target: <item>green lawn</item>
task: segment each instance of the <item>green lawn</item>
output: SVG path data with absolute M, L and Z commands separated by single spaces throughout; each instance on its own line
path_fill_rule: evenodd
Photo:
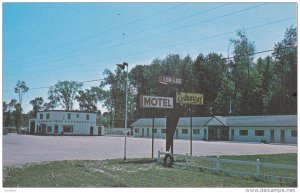
M 224 174 L 215 174 L 209 171 L 189 170 L 182 168 L 175 167 L 171 168 L 165 168 L 161 165 L 157 165 L 155 160 L 147 159 L 130 159 L 125 163 L 120 159 L 115 160 L 95 161 L 78 160 L 74 161 L 58 161 L 46 163 L 27 165 L 20 167 L 10 167 L 4 168 L 4 179 L 3 186 L 6 187 L 296 187 L 296 184 L 283 182 L 257 181 L 249 177 L 235 177 Z M 231 159 L 246 160 L 250 161 L 260 159 L 264 162 L 297 165 L 297 154 L 280 154 L 278 155 L 235 156 L 226 156 L 226 159 Z

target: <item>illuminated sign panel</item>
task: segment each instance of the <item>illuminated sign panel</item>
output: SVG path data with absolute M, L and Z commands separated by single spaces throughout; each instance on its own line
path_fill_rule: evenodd
M 177 92 L 176 95 L 176 103 L 182 104 L 193 105 L 203 105 L 203 94 L 195 93 L 191 93 Z
M 152 96 L 147 96 L 141 95 L 140 98 L 140 107 L 143 108 L 173 108 L 173 98 L 166 97 Z

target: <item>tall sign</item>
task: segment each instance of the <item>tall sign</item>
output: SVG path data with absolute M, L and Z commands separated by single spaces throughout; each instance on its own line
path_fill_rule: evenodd
M 192 105 L 203 105 L 203 94 L 197 93 L 193 93 L 177 92 L 176 95 L 176 103 L 181 104 L 189 105 L 190 106 L 189 110 L 190 108 L 190 154 L 192 157 L 192 137 L 193 133 L 192 122 Z
M 203 105 L 203 94 L 195 93 L 189 93 L 181 92 L 177 92 L 176 95 L 176 103 L 188 105 Z
M 168 97 L 150 96 L 141 95 L 140 98 L 140 107 L 143 108 L 173 108 L 173 98 Z
M 158 108 L 173 109 L 173 98 L 169 97 L 152 96 L 148 96 L 142 95 L 140 97 L 140 107 L 143 108 Z M 152 158 L 153 160 L 154 146 L 154 117 L 153 115 L 152 122 Z

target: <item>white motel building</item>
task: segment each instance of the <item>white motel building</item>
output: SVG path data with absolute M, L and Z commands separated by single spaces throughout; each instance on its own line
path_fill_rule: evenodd
M 29 133 L 39 135 L 103 135 L 103 128 L 96 125 L 96 112 L 72 111 L 52 110 L 54 111 L 42 111 L 37 113 L 36 119 L 29 119 Z
M 224 117 L 220 116 L 208 117 L 192 117 L 192 136 L 193 140 L 222 141 L 260 142 L 273 143 L 282 143 L 297 144 L 297 115 L 269 115 L 265 116 L 232 116 Z M 131 125 L 133 129 L 133 136 L 138 137 L 151 138 L 152 134 L 152 118 L 143 118 L 138 120 Z M 174 135 L 174 139 L 190 139 L 190 117 L 181 117 L 178 122 L 178 124 Z M 166 118 L 154 118 L 154 138 L 166 138 Z

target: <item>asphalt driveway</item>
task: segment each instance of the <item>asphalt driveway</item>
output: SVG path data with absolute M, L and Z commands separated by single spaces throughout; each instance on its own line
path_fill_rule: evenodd
M 17 135 L 11 133 L 3 136 L 3 166 L 36 162 L 60 160 L 100 160 L 118 158 L 123 158 L 124 154 L 124 137 L 104 136 L 45 136 L 23 135 Z M 297 145 L 291 145 L 248 143 L 226 142 L 193 141 L 193 155 L 244 155 L 267 154 L 292 153 L 297 153 Z M 151 157 L 151 139 L 141 138 L 127 138 L 127 158 L 138 158 Z M 189 152 L 190 144 L 189 140 L 174 140 L 174 153 L 184 154 Z M 165 150 L 165 139 L 155 139 L 154 150 L 154 157 L 157 157 L 158 150 Z

